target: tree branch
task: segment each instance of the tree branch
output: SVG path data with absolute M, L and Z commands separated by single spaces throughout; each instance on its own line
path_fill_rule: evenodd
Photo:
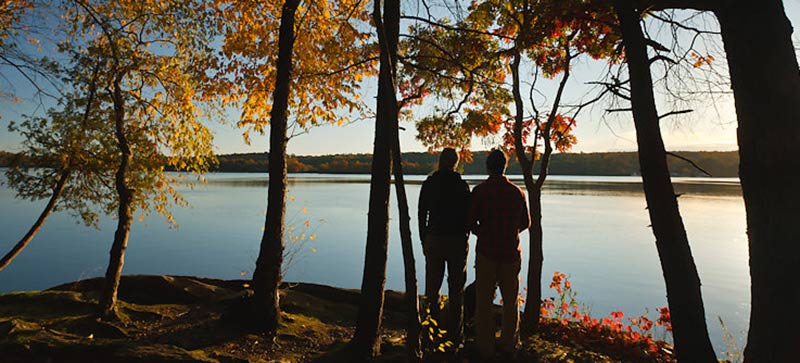
M 687 162 L 693 166 L 695 168 L 703 173 L 708 177 L 712 177 L 712 176 L 709 172 L 702 168 L 693 161 L 687 158 L 671 152 L 666 152 L 666 154 L 671 156 L 682 160 Z
M 687 109 L 685 110 L 671 111 L 657 117 L 660 119 L 665 118 L 671 116 L 688 113 L 695 111 L 691 109 Z

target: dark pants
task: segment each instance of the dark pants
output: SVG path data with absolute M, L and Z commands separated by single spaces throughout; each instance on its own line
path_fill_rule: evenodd
M 447 324 L 445 330 L 447 330 L 449 339 L 457 345 L 463 341 L 463 296 L 466 277 L 466 263 L 468 251 L 468 242 L 466 236 L 428 235 L 424 244 L 424 252 L 426 259 L 426 283 L 425 288 L 427 300 L 432 314 L 437 315 L 439 307 L 439 293 L 443 280 L 446 264 L 448 275 L 448 284 L 449 296 L 447 308 Z

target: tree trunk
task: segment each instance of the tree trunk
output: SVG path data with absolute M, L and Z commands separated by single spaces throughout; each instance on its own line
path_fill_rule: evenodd
M 65 169 L 66 170 L 61 171 L 58 181 L 48 202 L 38 218 L 21 240 L 0 260 L 0 271 L 4 270 L 22 251 L 29 243 L 39 230 L 50 214 L 53 210 L 59 197 L 61 196 L 65 185 L 70 175 L 70 171 Z
M 666 285 L 668 302 L 671 313 L 676 354 L 679 360 L 690 362 L 716 362 L 716 357 L 708 336 L 699 278 L 679 211 L 666 160 L 666 153 L 660 131 L 658 114 L 655 104 L 645 39 L 640 26 L 640 13 L 635 10 L 629 1 L 617 0 L 615 6 L 623 36 L 631 86 L 631 101 L 637 137 L 638 151 L 644 190 L 653 231 Z
M 413 252 L 413 245 L 410 227 L 410 219 L 407 194 L 405 189 L 399 135 L 399 127 L 396 116 L 392 125 L 393 138 L 392 158 L 394 181 L 398 206 L 401 242 L 403 255 L 405 286 L 405 301 L 408 309 L 407 336 L 407 348 L 408 352 L 407 361 L 412 362 L 417 362 L 421 360 L 422 354 L 420 347 L 420 332 L 421 326 L 419 310 L 419 300 L 416 275 L 415 260 Z
M 127 179 L 132 157 L 125 129 L 125 117 L 124 100 L 121 89 L 122 74 L 118 74 L 114 79 L 112 99 L 114 111 L 115 133 L 120 153 L 120 162 L 115 177 L 115 186 L 119 201 L 118 212 L 118 223 L 110 253 L 109 264 L 105 276 L 104 287 L 100 298 L 99 313 L 101 318 L 110 320 L 117 318 L 116 309 L 117 296 L 124 259 L 124 255 L 128 242 L 133 214 L 132 205 L 134 191 L 129 187 Z
M 294 29 L 295 15 L 300 0 L 287 0 L 283 5 L 280 22 L 278 58 L 277 60 L 275 88 L 273 92 L 273 105 L 270 116 L 270 134 L 269 173 L 267 211 L 264 231 L 253 277 L 253 286 L 254 292 L 252 310 L 254 322 L 258 330 L 275 334 L 280 317 L 279 294 L 284 247 L 283 243 L 284 233 L 285 203 L 287 184 L 286 149 L 287 145 L 287 120 L 292 68 L 292 56 L 294 40 Z
M 570 64 L 572 58 L 567 44 L 563 78 L 560 82 L 555 95 L 551 110 L 546 122 L 543 126 L 542 136 L 545 149 L 542 155 L 537 180 L 533 180 L 533 167 L 535 163 L 535 149 L 530 160 L 525 157 L 524 148 L 522 141 L 522 128 L 524 107 L 521 96 L 519 76 L 520 54 L 516 54 L 512 64 L 513 82 L 513 90 L 516 109 L 515 122 L 515 148 L 523 151 L 517 152 L 518 160 L 522 169 L 525 186 L 528 196 L 529 214 L 531 218 L 531 225 L 528 230 L 529 236 L 529 261 L 527 277 L 528 286 L 526 303 L 521 321 L 521 330 L 523 334 L 528 335 L 538 330 L 541 313 L 542 289 L 543 245 L 542 209 L 541 197 L 543 185 L 549 173 L 549 165 L 553 150 L 551 140 L 552 125 L 558 112 L 563 93 L 570 75 Z M 537 129 L 534 135 L 535 140 L 539 137 Z M 533 126 L 538 128 L 538 123 Z
M 512 71 L 512 89 L 515 105 L 514 137 L 516 158 L 521 168 L 524 182 L 528 197 L 529 213 L 532 219 L 532 224 L 529 230 L 529 258 L 527 278 L 528 287 L 524 311 L 520 323 L 521 334 L 528 335 L 538 331 L 540 317 L 541 295 L 541 279 L 543 259 L 541 224 L 541 210 L 539 206 L 540 195 L 533 178 L 533 161 L 525 155 L 525 146 L 522 140 L 523 129 L 524 107 L 521 95 L 520 86 L 519 68 L 521 61 L 521 54 L 517 51 L 510 66 Z
M 361 298 L 355 335 L 350 344 L 356 359 L 362 360 L 378 355 L 380 351 L 380 341 L 379 334 L 382 320 L 388 241 L 388 228 L 390 185 L 390 178 L 392 134 L 391 129 L 398 115 L 398 107 L 395 93 L 394 76 L 396 72 L 396 61 L 399 32 L 399 19 L 400 7 L 399 0 L 384 0 L 385 18 L 381 14 L 380 1 L 375 1 L 373 17 L 376 25 L 380 48 L 380 61 L 374 147 L 371 173 L 367 236 L 364 271 L 361 290 Z
M 793 29 L 785 14 L 781 0 L 755 1 L 722 1 L 715 12 L 720 22 L 727 57 L 738 120 L 739 172 L 745 205 L 749 243 L 751 284 L 751 312 L 747 346 L 744 352 L 744 362 L 788 362 L 797 360 L 796 343 L 800 341 L 800 317 L 786 311 L 800 304 L 800 292 L 797 288 L 796 278 L 800 275 L 800 230 L 796 227 L 800 219 L 800 132 L 800 74 L 791 35 Z

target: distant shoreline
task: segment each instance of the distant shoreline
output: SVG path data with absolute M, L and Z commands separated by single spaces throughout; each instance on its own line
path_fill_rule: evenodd
M 635 176 L 639 174 L 638 156 L 636 152 L 600 152 L 596 153 L 557 153 L 552 156 L 549 171 L 550 175 L 598 176 Z M 332 155 L 306 156 L 289 155 L 287 159 L 287 168 L 289 173 L 312 173 L 349 175 L 370 173 L 372 158 L 371 154 L 334 154 Z M 675 153 L 691 160 L 715 177 L 738 177 L 738 151 L 676 151 Z M 258 153 L 228 154 L 218 155 L 219 163 L 209 172 L 265 173 L 268 169 L 268 153 Z M 424 152 L 411 152 L 402 154 L 405 175 L 426 175 L 435 170 L 438 155 Z M 672 177 L 705 177 L 705 174 L 685 161 L 668 156 L 668 161 Z M 465 175 L 485 175 L 485 151 L 473 151 L 472 162 L 464 163 L 460 171 Z M 0 167 L 8 167 L 17 154 L 0 150 Z M 521 174 L 521 169 L 513 156 L 509 161 L 507 174 Z M 537 164 L 534 170 L 538 170 Z

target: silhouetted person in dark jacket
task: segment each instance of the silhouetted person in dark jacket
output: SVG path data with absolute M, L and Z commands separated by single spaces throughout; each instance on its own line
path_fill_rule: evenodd
M 469 232 L 466 223 L 470 193 L 468 185 L 455 170 L 459 159 L 455 149 L 445 147 L 440 156 L 438 170 L 429 176 L 422 185 L 418 207 L 419 229 L 426 261 L 426 278 L 425 291 L 431 314 L 437 314 L 439 293 L 447 264 L 449 297 L 447 323 L 448 338 L 458 346 L 463 340 L 463 294 L 466 277 L 466 263 L 469 246 L 468 241 Z

